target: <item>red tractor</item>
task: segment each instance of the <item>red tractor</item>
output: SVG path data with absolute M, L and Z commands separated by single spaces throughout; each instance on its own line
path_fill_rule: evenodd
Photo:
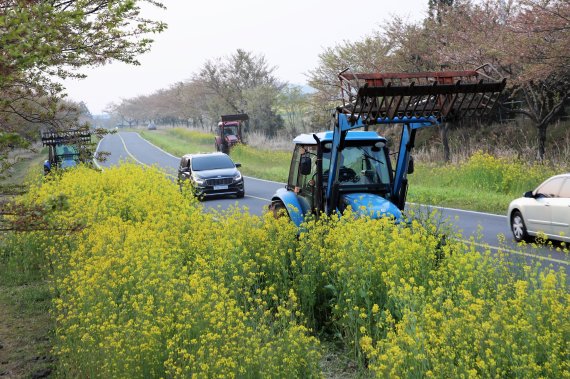
M 230 148 L 239 143 L 243 143 L 242 132 L 242 127 L 244 122 L 249 120 L 248 114 L 235 114 L 233 115 L 222 115 L 221 120 L 218 124 L 218 133 L 215 139 L 215 146 L 216 150 L 229 155 Z

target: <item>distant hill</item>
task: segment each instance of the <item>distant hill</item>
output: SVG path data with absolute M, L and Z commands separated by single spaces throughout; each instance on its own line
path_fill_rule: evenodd
M 313 87 L 306 85 L 299 85 L 299 87 L 301 87 L 303 93 L 306 94 L 311 94 L 316 92 L 316 88 L 315 90 Z

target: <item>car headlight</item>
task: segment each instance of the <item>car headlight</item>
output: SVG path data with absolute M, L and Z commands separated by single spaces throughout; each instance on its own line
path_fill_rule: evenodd
M 239 171 L 234 175 L 233 179 L 235 182 L 240 181 L 242 178 L 242 176 L 240 172 Z
M 195 183 L 199 185 L 203 185 L 205 181 L 205 179 L 198 176 L 193 176 L 192 178 Z

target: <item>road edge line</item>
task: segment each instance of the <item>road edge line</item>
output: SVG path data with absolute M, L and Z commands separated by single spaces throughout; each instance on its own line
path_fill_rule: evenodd
M 503 251 L 512 254 L 519 255 L 531 258 L 550 261 L 561 264 L 568 265 L 570 264 L 570 262 L 550 257 L 546 257 L 538 255 L 527 253 L 506 248 L 501 248 L 499 247 L 467 240 L 459 239 L 459 241 L 469 244 L 472 244 L 478 247 L 487 248 L 498 251 Z

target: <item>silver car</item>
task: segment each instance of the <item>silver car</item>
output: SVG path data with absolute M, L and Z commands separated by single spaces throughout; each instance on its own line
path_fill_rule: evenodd
M 516 241 L 526 241 L 540 233 L 543 233 L 550 239 L 570 242 L 570 173 L 554 176 L 546 180 L 533 191 L 526 192 L 523 197 L 514 200 L 510 203 L 507 214 L 514 237 Z

